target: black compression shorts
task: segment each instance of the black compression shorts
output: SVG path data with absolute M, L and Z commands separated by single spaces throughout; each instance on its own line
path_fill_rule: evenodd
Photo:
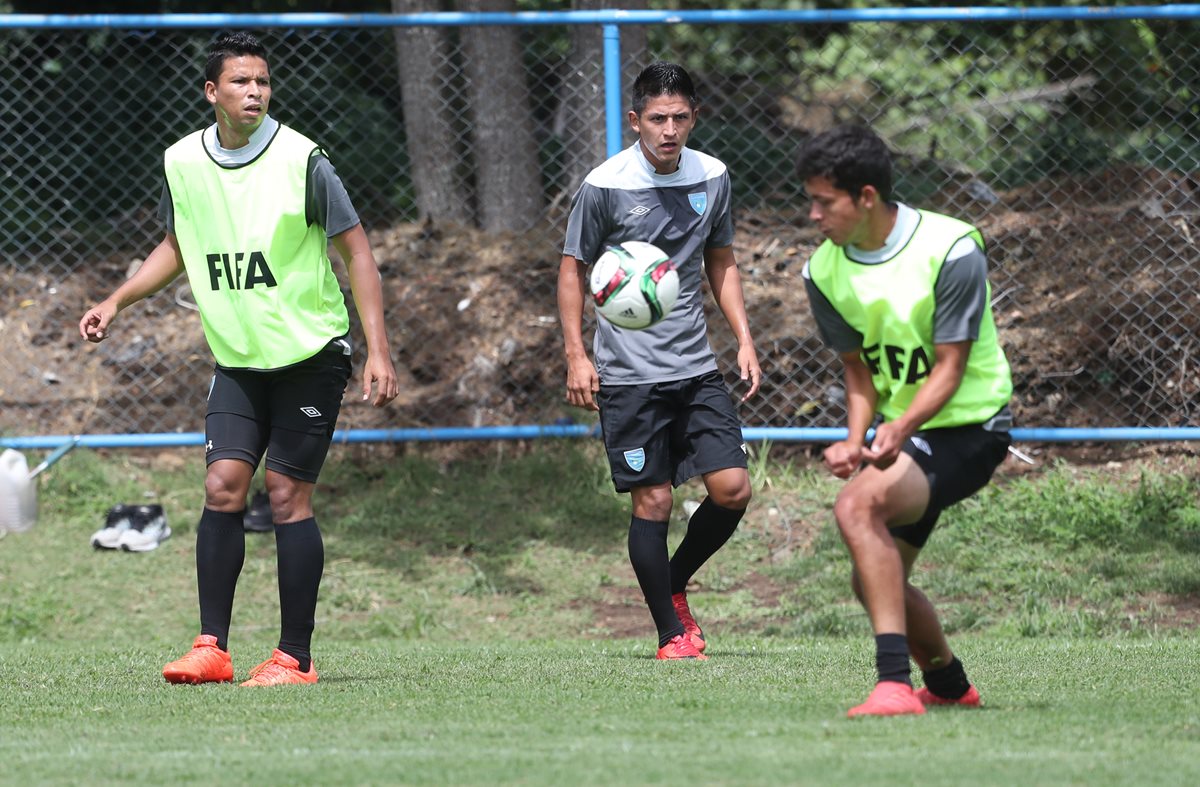
M 331 442 L 345 389 L 351 373 L 349 346 L 344 340 L 335 340 L 319 353 L 294 365 L 277 370 L 261 371 L 216 367 L 211 385 L 206 418 L 206 460 L 208 464 L 221 459 L 238 459 L 257 467 L 265 451 L 267 469 L 310 483 L 316 482 Z
M 930 502 L 922 518 L 916 523 L 890 528 L 892 535 L 918 548 L 923 547 L 944 509 L 972 495 L 986 485 L 996 469 L 1006 458 L 1011 439 L 1007 431 L 988 431 L 977 425 L 963 426 L 920 431 L 908 440 L 902 448 L 903 452 L 911 456 L 927 477 L 930 487 Z

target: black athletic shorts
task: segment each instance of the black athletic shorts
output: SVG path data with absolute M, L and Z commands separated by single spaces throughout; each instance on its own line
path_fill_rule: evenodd
M 267 469 L 310 483 L 316 482 L 331 442 L 345 389 L 351 374 L 350 345 L 343 339 L 336 339 L 315 355 L 296 364 L 276 370 L 262 371 L 216 367 L 209 394 L 206 421 L 206 460 L 208 464 L 221 459 L 238 459 L 257 467 L 265 451 Z
M 928 479 L 930 487 L 930 503 L 919 522 L 889 529 L 892 535 L 918 548 L 923 547 L 944 509 L 974 494 L 988 483 L 994 472 L 1007 455 L 1012 439 L 1007 431 L 987 431 L 980 425 L 963 426 L 919 431 L 904 444 L 902 451 L 912 457 Z
M 600 414 L 600 424 L 617 492 L 626 492 L 635 487 L 655 486 L 670 481 L 675 487 L 695 476 L 726 468 L 747 468 L 747 455 L 740 422 L 728 390 L 720 373 L 716 371 L 679 381 L 633 385 L 601 385 L 597 398 Z

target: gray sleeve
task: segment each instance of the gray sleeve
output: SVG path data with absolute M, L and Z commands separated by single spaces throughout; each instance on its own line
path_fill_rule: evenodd
M 609 234 L 609 223 L 604 190 L 584 182 L 573 199 L 562 254 L 571 256 L 588 264 L 592 264 L 602 252 L 601 246 Z
M 934 290 L 935 306 L 933 322 L 933 340 L 935 344 L 942 344 L 977 340 L 979 333 L 979 328 L 988 303 L 987 282 L 987 262 L 985 253 L 970 237 L 959 240 L 951 250 L 940 271 Z
M 731 204 L 731 181 L 727 171 L 718 179 L 717 200 L 715 218 L 708 238 L 705 243 L 705 248 L 720 248 L 732 246 L 734 238 Z
M 860 350 L 863 345 L 863 335 L 851 326 L 833 306 L 811 279 L 806 265 L 803 276 L 811 311 L 820 333 L 826 344 L 840 354 Z
M 357 225 L 360 221 L 347 192 L 333 165 L 322 151 L 318 150 L 309 158 L 306 200 L 306 211 L 309 224 L 315 223 L 324 228 L 327 237 L 332 238 Z
M 175 230 L 174 224 L 173 205 L 169 184 L 164 177 L 164 182 L 157 210 L 157 214 L 167 233 L 174 234 Z

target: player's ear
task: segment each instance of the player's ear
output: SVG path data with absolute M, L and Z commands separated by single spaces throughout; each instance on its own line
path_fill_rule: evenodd
M 630 128 L 635 132 L 639 132 L 639 121 L 638 114 L 632 109 L 628 111 L 627 117 Z
M 216 84 L 211 81 L 206 81 L 204 87 L 204 94 L 208 103 L 215 105 L 216 101 Z
M 863 186 L 860 192 L 858 200 L 859 205 L 865 209 L 869 210 L 875 207 L 880 201 L 880 196 L 877 188 L 872 185 L 868 184 Z

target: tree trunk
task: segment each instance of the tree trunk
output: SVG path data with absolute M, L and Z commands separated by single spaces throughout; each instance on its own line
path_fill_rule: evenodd
M 417 206 L 421 217 L 441 222 L 470 223 L 469 188 L 460 173 L 459 164 L 461 155 L 458 133 L 453 125 L 450 98 L 443 93 L 443 85 L 450 81 L 453 73 L 452 58 L 446 32 L 441 27 L 396 27 L 395 33 L 405 131 Z M 412 13 L 441 10 L 437 0 L 391 0 L 392 11 L 396 13 Z
M 518 29 L 510 26 L 468 26 L 462 28 L 472 133 L 480 226 L 490 232 L 526 230 L 539 220 L 542 212 L 543 188 L 529 92 Z M 462 12 L 515 12 L 515 0 L 461 0 L 459 7 Z
M 598 25 L 572 25 L 571 30 L 571 53 L 568 68 L 559 91 L 562 99 L 556 114 L 555 133 L 564 141 L 561 189 L 565 189 L 568 198 L 575 192 L 588 172 L 607 158 L 603 49 L 603 29 Z M 623 138 L 620 146 L 632 144 L 633 136 L 624 117 L 629 105 L 628 92 L 633 80 L 645 65 L 646 32 L 644 26 L 620 26 L 622 73 L 620 81 L 623 98 L 621 103 Z M 573 0 L 571 9 L 584 11 L 614 8 L 629 9 L 644 9 L 648 4 L 643 0 Z

